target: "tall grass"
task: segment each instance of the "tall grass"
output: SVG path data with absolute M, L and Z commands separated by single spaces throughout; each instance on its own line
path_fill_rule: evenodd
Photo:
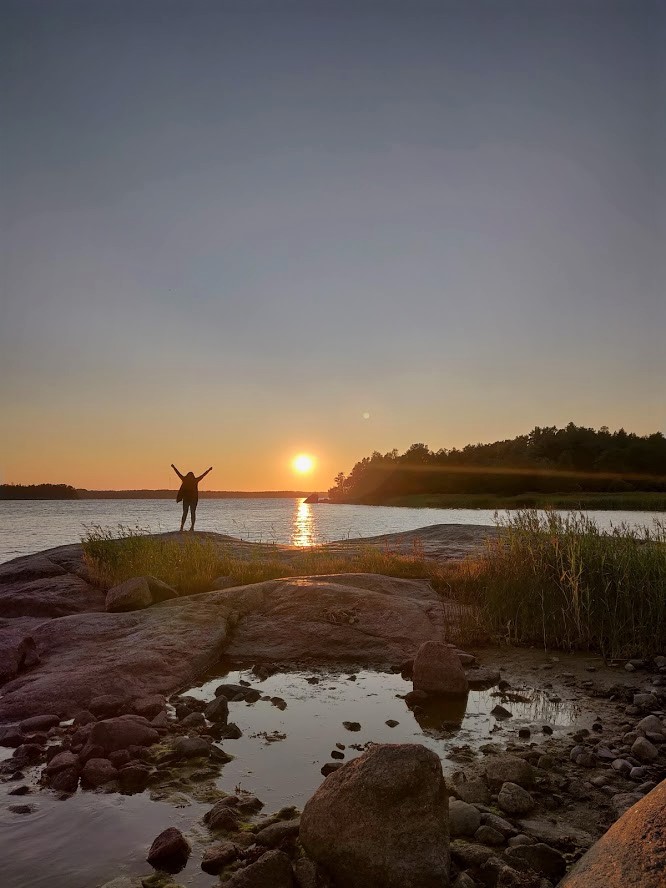
M 605 658 L 663 653 L 666 649 L 666 522 L 655 521 L 653 529 L 640 531 L 621 524 L 609 532 L 602 532 L 590 517 L 574 513 L 566 515 L 522 511 L 499 520 L 503 533 L 488 542 L 485 554 L 467 567 L 467 581 L 460 590 L 466 601 L 480 609 L 489 628 L 513 642 L 538 643 L 551 648 L 599 651 Z
M 356 547 L 347 551 L 336 547 L 316 546 L 295 550 L 287 550 L 268 545 L 242 545 L 217 541 L 184 533 L 176 539 L 163 539 L 150 535 L 141 529 L 120 526 L 114 530 L 96 526 L 90 527 L 82 541 L 85 560 L 93 575 L 100 584 L 107 587 L 136 576 L 153 575 L 173 586 L 184 596 L 209 590 L 214 579 L 220 576 L 230 577 L 236 585 L 241 585 L 290 576 L 323 575 L 341 573 L 374 573 L 406 578 L 430 579 L 438 589 L 445 585 L 445 568 L 437 562 L 424 558 L 418 545 L 410 555 L 392 553 L 387 549 L 369 546 Z

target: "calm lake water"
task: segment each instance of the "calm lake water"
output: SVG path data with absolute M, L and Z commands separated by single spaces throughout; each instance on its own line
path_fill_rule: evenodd
M 228 534 L 249 541 L 309 545 L 347 538 L 364 537 L 411 530 L 440 523 L 490 525 L 496 524 L 494 511 L 477 509 L 426 509 L 373 506 L 306 504 L 301 497 L 284 499 L 204 499 L 199 502 L 196 529 Z M 160 499 L 138 499 L 134 500 L 100 500 L 0 502 L 0 561 L 64 544 L 79 542 L 88 527 L 95 525 L 116 529 L 120 524 L 154 532 L 179 529 L 181 509 L 175 501 Z M 639 512 L 596 511 L 590 513 L 601 527 L 608 528 L 625 522 L 633 526 L 651 526 L 654 518 L 663 517 L 663 513 Z

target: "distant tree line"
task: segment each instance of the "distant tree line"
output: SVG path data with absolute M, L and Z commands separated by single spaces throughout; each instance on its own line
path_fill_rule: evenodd
M 0 486 L 0 500 L 67 500 L 78 499 L 79 495 L 76 489 L 70 485 L 64 484 L 42 484 L 32 485 L 10 484 L 4 484 Z
M 540 493 L 653 491 L 666 492 L 666 439 L 661 432 L 641 437 L 622 429 L 611 433 L 607 427 L 596 430 L 569 423 L 565 428 L 537 427 L 528 434 L 489 444 L 469 444 L 463 448 L 432 450 L 422 442 L 414 444 L 401 454 L 396 449 L 384 454 L 375 452 L 356 463 L 349 475 L 339 472 L 329 493 L 330 499 L 369 503 L 382 502 L 397 497 L 422 494 L 491 494 L 510 496 L 531 492 Z

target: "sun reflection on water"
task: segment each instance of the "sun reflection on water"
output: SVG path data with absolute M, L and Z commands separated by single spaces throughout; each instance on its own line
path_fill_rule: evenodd
M 311 504 L 301 501 L 296 506 L 294 514 L 292 532 L 292 545 L 303 547 L 312 546 L 315 542 L 315 523 Z

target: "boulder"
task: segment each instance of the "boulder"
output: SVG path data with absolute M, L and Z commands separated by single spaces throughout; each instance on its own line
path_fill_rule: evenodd
M 666 869 L 666 843 L 664 839 L 664 811 L 666 807 L 666 781 L 662 781 L 656 788 L 626 812 L 579 861 L 560 884 L 560 888 L 662 888 Z
M 106 611 L 111 612 L 124 612 L 142 609 L 150 606 L 153 602 L 150 587 L 145 577 L 134 577 L 110 589 L 106 597 Z
M 225 883 L 226 888 L 293 888 L 294 883 L 290 859 L 287 855 L 278 850 L 271 850 L 262 855 L 257 861 L 238 871 Z
M 468 681 L 459 659 L 454 652 L 444 643 L 433 641 L 426 641 L 419 647 L 414 661 L 413 674 L 413 690 L 422 691 L 428 694 L 464 696 L 468 691 Z
M 420 745 L 376 745 L 359 757 L 343 765 L 326 779 L 305 806 L 301 817 L 300 840 L 309 857 L 321 865 L 340 888 L 441 888 L 447 884 L 449 868 L 447 792 L 438 755 Z
M 147 720 L 139 716 L 127 715 L 101 721 L 94 723 L 90 735 L 90 743 L 101 747 L 106 754 L 118 750 L 127 749 L 130 745 L 141 746 L 149 746 L 159 741 L 159 734 L 150 724 Z
M 157 869 L 162 869 L 168 872 L 177 872 L 185 865 L 191 852 L 191 847 L 188 841 L 178 829 L 172 827 L 165 830 L 155 838 L 148 852 L 147 861 Z

